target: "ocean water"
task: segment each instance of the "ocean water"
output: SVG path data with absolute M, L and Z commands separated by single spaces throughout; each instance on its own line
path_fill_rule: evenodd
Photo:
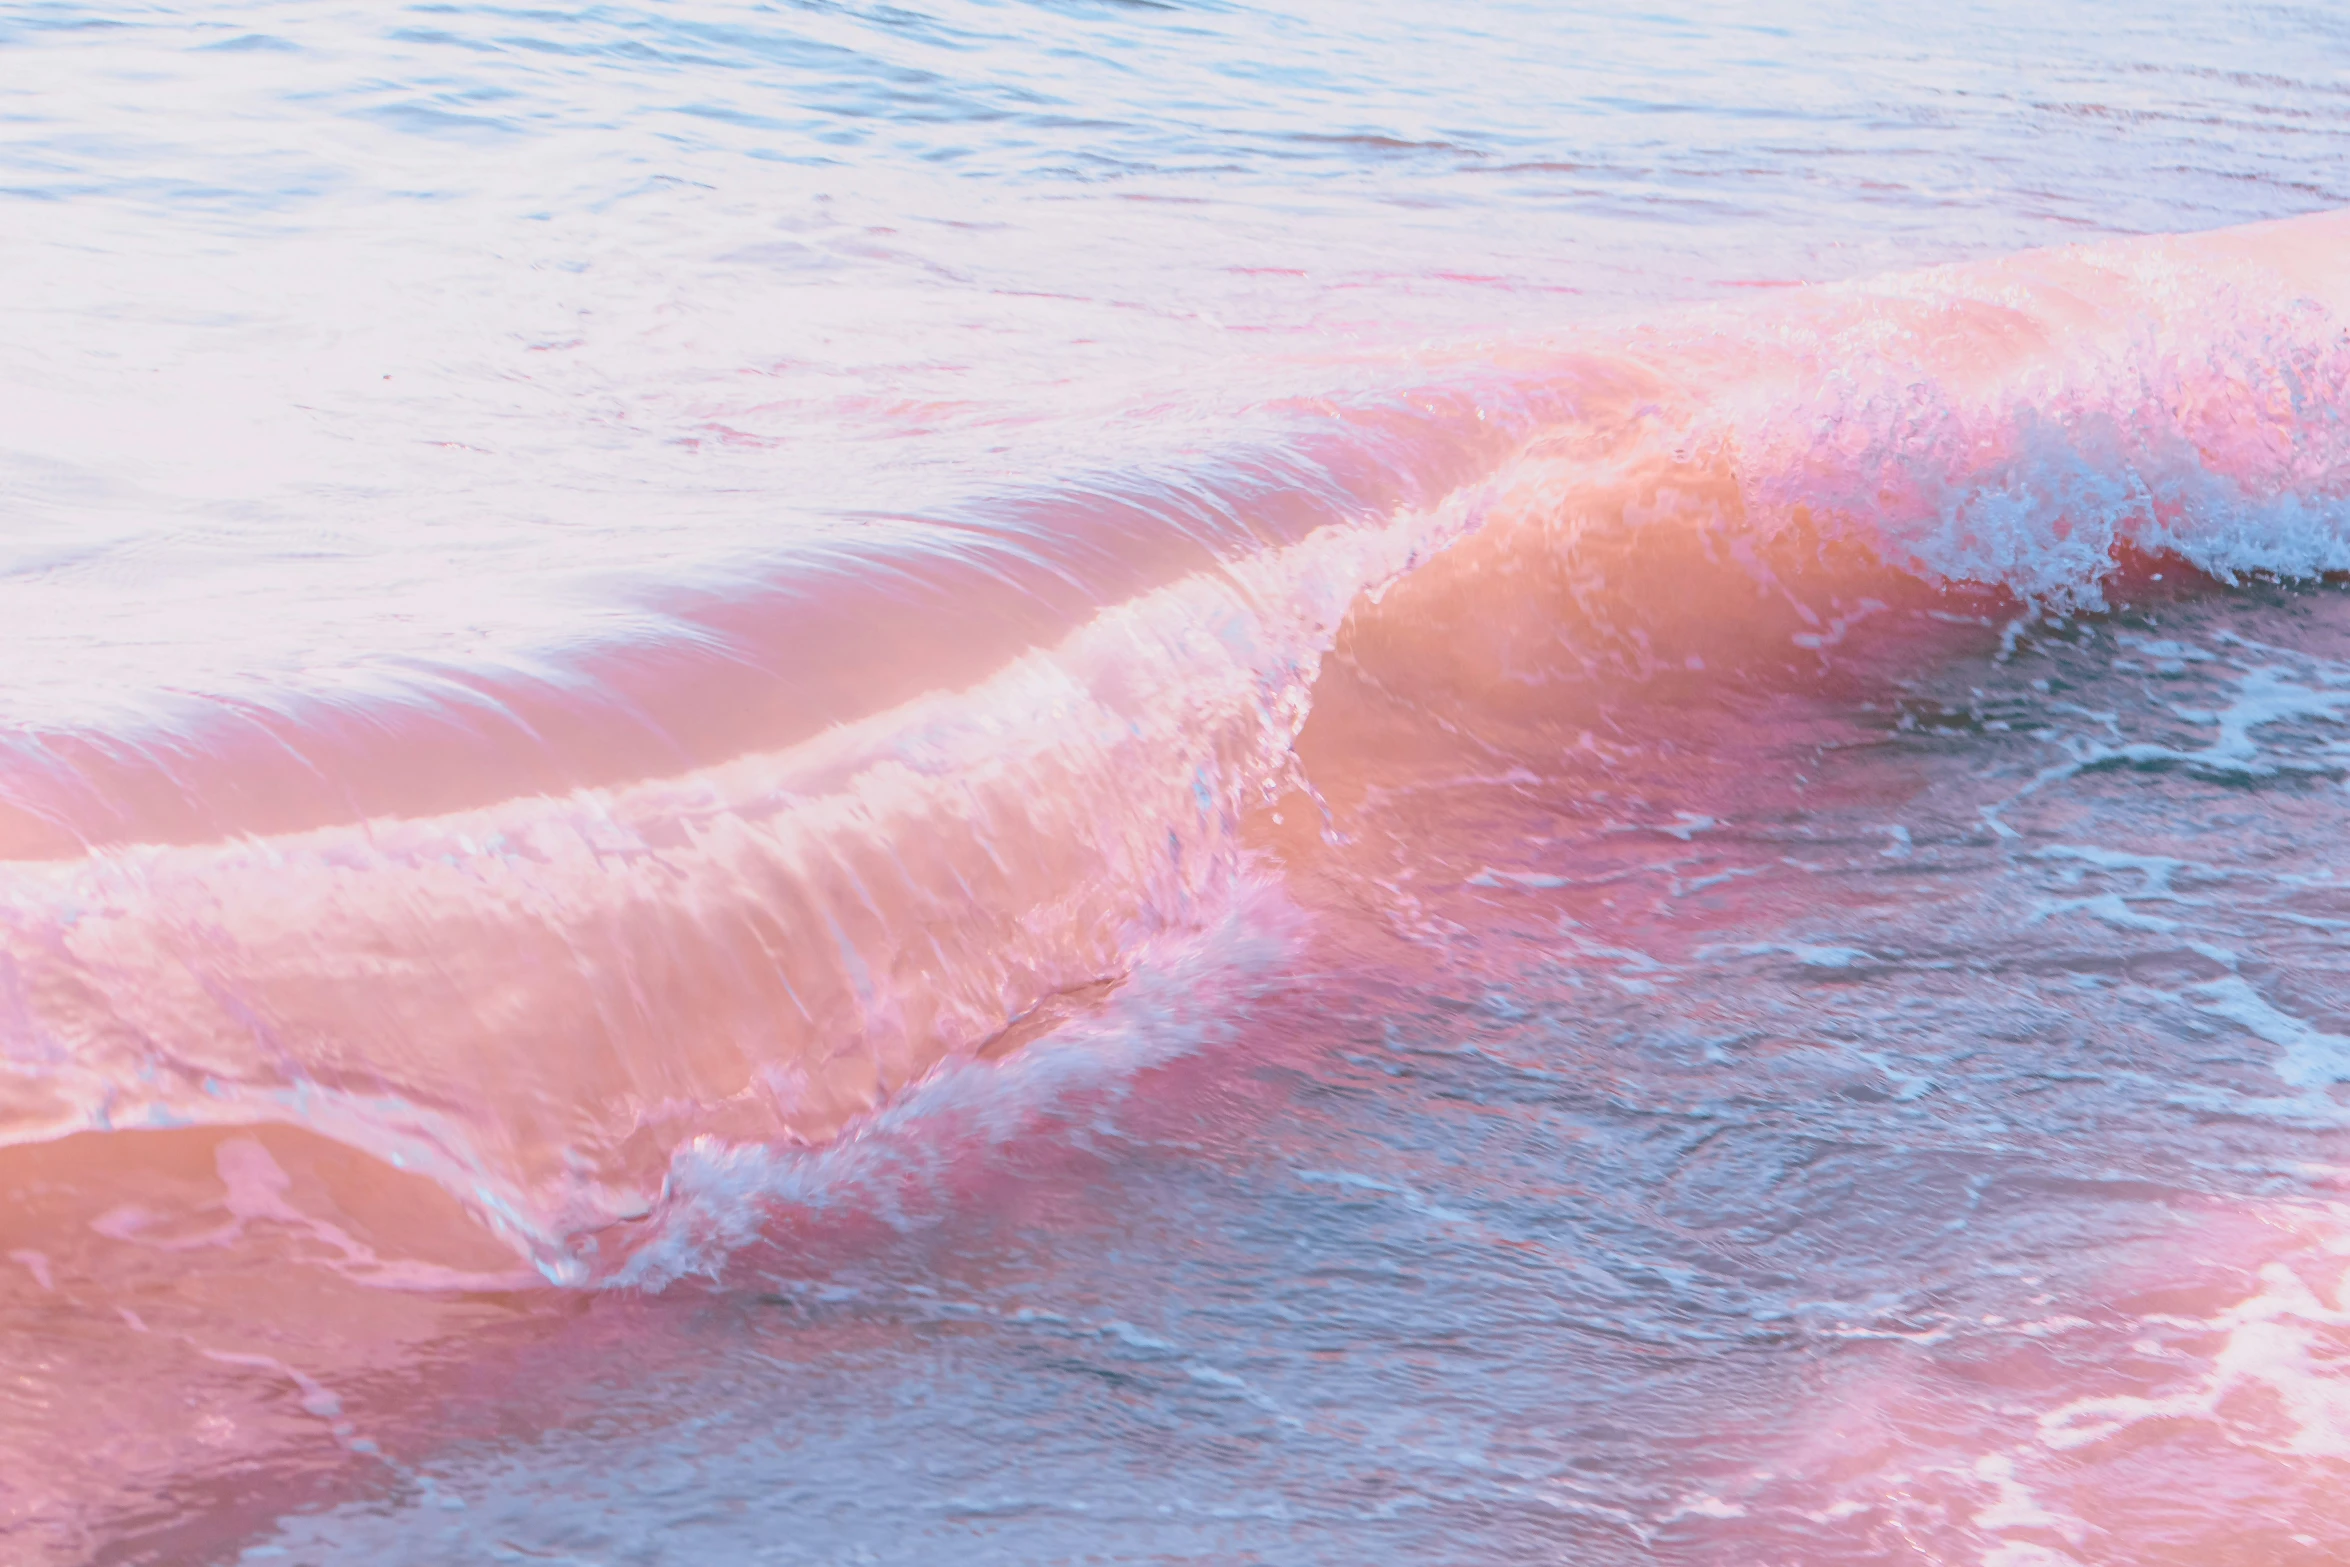
M 593 1563 L 2330 1564 L 2350 1550 L 2350 283 L 2350 18 L 2324 5 L 1697 5 L 1006 3 L 337 8 L 234 0 L 217 7 L 0 6 L 0 1556 L 10 1563 Z

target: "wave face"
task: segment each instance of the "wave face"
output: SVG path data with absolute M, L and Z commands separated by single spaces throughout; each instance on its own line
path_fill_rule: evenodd
M 20 16 L 0 44 L 50 71 L 5 197 L 54 215 L 0 275 L 55 310 L 11 323 L 0 686 L 0 1317 L 20 1398 L 0 1411 L 0 1538 L 32 1560 L 604 1558 L 1007 1559 L 2178 1562 L 2338 1560 L 2344 1324 L 2338 825 L 2350 688 L 2350 212 L 2310 185 L 2335 89 L 2220 37 L 2143 133 L 2177 168 L 2146 212 L 2080 105 L 2034 107 L 2039 196 L 1962 195 L 1890 152 L 1828 179 L 1836 139 L 1904 104 L 1932 156 L 1973 168 L 2024 155 L 2013 119 L 1969 106 L 2001 73 L 1911 82 L 1890 40 L 1799 17 L 1812 75 L 1764 82 L 1725 22 L 1404 7 L 1347 23 L 1243 8 L 516 14 Z M 2000 12 L 2048 80 L 2143 78 L 2104 26 Z M 1646 115 L 1695 115 L 1663 162 L 1576 58 L 1602 38 Z M 1724 159 L 1724 129 L 1777 115 L 1820 145 Z M 1329 71 L 1241 92 L 1233 65 L 1311 44 Z M 1695 70 L 1730 94 L 1701 112 L 1669 89 Z M 873 1474 L 930 1472 L 880 1511 Z
M 1801 670 L 1874 614 L 1967 590 L 2053 613 L 2097 606 L 2128 559 L 2169 560 L 2211 577 L 2314 576 L 2350 566 L 2350 350 L 2339 216 L 2216 235 L 2035 255 L 1673 319 L 1608 352 L 1562 348 L 1502 379 L 1477 364 L 1391 397 L 1399 412 L 1333 407 L 1333 432 L 1283 451 L 1298 488 L 1341 515 L 1271 543 L 1235 525 L 1212 543 L 1183 513 L 1247 516 L 1251 459 L 1236 455 L 1136 506 L 1142 551 L 1170 550 L 1174 575 L 974 679 L 724 763 L 642 780 L 197 844 L 107 843 L 108 815 L 49 805 L 44 822 L 86 851 L 12 864 L 4 882 L 11 1142 L 140 1127 L 297 1123 L 440 1182 L 557 1281 L 593 1277 L 602 1232 L 658 1212 L 675 1152 L 700 1140 L 822 1142 L 950 1058 L 988 1054 L 1056 1000 L 1123 981 L 1141 944 L 1214 922 L 1264 841 L 1250 819 L 1289 789 L 1352 802 L 1395 760 L 1347 740 L 1368 701 L 1409 704 L 1444 757 L 1466 744 L 1539 756 L 1573 721 L 1650 684 Z M 374 716 L 375 744 L 429 769 L 434 717 L 397 704 Z M 20 800 L 103 786 L 48 758 L 21 766 Z M 913 580 L 959 568 L 884 556 L 871 569 Z M 470 694 L 498 712 L 520 704 L 487 684 Z M 1222 558 L 1184 571 L 1178 545 Z M 1084 491 L 1028 505 L 1074 512 Z M 790 618 L 776 602 L 725 614 Z

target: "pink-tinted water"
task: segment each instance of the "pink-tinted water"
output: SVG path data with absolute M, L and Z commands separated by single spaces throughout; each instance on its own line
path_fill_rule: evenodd
M 1771 18 L 1002 13 L 970 12 L 326 18 L 18 16 L 0 42 L 81 82 L 22 90 L 25 209 L 51 213 L 4 257 L 43 308 L 18 317 L 0 864 L 0 1528 L 25 1561 L 2331 1562 L 2342 1558 L 2350 1220 L 2340 1205 L 2342 799 L 2350 552 L 2350 220 L 2339 214 L 2049 250 L 2050 227 L 2161 228 L 2106 185 L 2172 130 L 2107 141 L 2045 105 L 2040 196 L 2003 184 L 1959 224 L 1884 118 L 1899 107 L 1944 169 L 2002 168 L 2029 136 L 1962 103 L 1990 56 L 1920 66 L 1890 31 L 1771 33 Z M 2338 87 L 2258 36 L 2149 32 L 2245 69 L 2151 64 L 2093 25 L 1988 10 L 1936 27 L 2036 41 L 2036 71 L 2188 125 L 2170 189 L 2215 222 L 2324 205 Z M 1855 145 L 1856 173 L 1795 197 L 1832 154 L 1718 126 L 1770 118 Z M 2324 18 L 2276 13 L 2308 59 L 2340 44 Z M 147 79 L 194 129 L 154 138 Z

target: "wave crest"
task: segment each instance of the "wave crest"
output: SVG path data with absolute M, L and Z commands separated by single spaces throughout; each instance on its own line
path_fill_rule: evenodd
M 1099 608 L 1058 640 L 846 724 L 666 776 L 408 816 L 388 814 L 209 842 L 118 844 L 0 866 L 0 1141 L 27 1145 L 91 1129 L 296 1123 L 439 1182 L 555 1280 L 627 1265 L 591 1237 L 701 1192 L 711 1147 L 824 1142 L 940 1067 L 1017 1044 L 1061 998 L 1118 982 L 1155 941 L 1216 924 L 1265 837 L 1252 823 L 1285 788 L 1337 797 L 1360 786 L 1380 742 L 1365 702 L 1434 713 L 1430 744 L 1476 746 L 1499 725 L 1556 737 L 1579 709 L 1641 687 L 1819 664 L 1887 606 L 1973 592 L 2029 607 L 2095 608 L 2126 553 L 2171 555 L 2216 578 L 2350 569 L 2349 220 L 2340 215 L 2226 234 L 2038 255 L 1698 314 L 1605 341 L 1476 353 L 1389 404 L 1418 412 L 1384 421 L 1336 405 L 1291 463 L 1355 509 L 1245 526 L 1261 472 L 1184 503 L 1218 524 L 1210 562 Z

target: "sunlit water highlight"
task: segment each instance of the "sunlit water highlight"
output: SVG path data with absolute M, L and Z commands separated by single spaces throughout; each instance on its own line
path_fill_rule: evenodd
M 2350 333 L 2350 27 L 2323 10 L 2002 6 L 1604 10 L 965 5 L 589 11 L 17 8 L 0 15 L 0 494 L 0 1336 L 0 1545 L 26 1561 L 2337 1562 L 2350 1552 L 2350 1207 L 2345 1207 L 2342 792 L 2350 765 Z

